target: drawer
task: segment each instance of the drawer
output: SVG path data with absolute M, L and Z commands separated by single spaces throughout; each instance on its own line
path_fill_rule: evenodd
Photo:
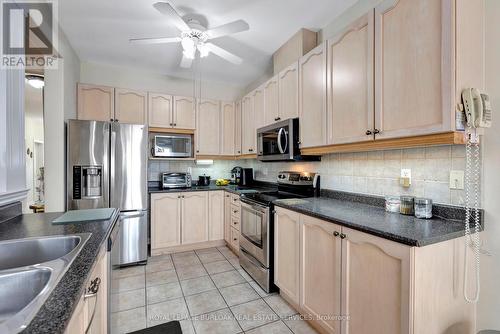
M 232 228 L 237 229 L 235 230 L 240 231 L 240 219 L 239 215 L 238 217 L 231 216 L 231 221 L 230 219 L 231 224 L 230 224 Z
M 234 229 L 236 228 L 231 228 L 231 245 L 234 249 L 239 251 L 239 238 L 240 234 L 239 230 Z
M 231 204 L 231 216 L 235 218 L 236 219 L 240 220 L 240 214 L 241 206 L 239 205 Z
M 241 207 L 240 198 L 240 196 L 235 194 L 231 194 L 231 203 L 236 206 Z

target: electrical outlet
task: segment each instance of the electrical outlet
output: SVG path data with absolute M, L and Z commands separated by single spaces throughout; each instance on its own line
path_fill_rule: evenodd
M 451 170 L 450 173 L 449 188 L 452 189 L 464 189 L 464 171 L 458 170 Z
M 407 188 L 410 187 L 411 183 L 411 169 L 401 169 L 400 185 Z

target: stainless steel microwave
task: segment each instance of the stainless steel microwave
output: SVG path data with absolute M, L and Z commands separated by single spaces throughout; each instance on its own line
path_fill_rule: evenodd
M 293 161 L 304 160 L 317 161 L 321 158 L 317 156 L 301 156 L 299 142 L 299 118 L 294 118 L 278 122 L 258 129 L 257 132 L 257 159 L 263 161 Z
M 155 135 L 153 139 L 153 143 L 152 152 L 153 157 L 166 158 L 189 158 L 193 157 L 193 136 L 188 134 L 163 134 L 161 135 Z

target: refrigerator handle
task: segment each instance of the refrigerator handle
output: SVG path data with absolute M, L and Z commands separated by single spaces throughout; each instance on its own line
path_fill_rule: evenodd
M 111 138 L 110 143 L 110 186 L 109 184 L 110 192 L 110 196 L 111 197 L 113 193 L 115 181 L 115 168 L 116 142 L 116 132 L 115 127 L 113 123 L 110 123 L 110 134 Z M 109 200 L 109 205 L 111 208 L 112 199 L 110 198 Z

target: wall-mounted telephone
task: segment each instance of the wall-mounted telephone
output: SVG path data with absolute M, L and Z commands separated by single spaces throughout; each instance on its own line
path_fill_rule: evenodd
M 481 162 L 480 157 L 479 128 L 491 127 L 492 119 L 492 110 L 488 94 L 482 94 L 477 88 L 467 88 L 462 91 L 463 110 L 466 118 L 466 136 L 467 140 L 466 147 L 465 188 L 465 207 L 466 211 L 465 224 L 465 248 L 464 271 L 464 285 L 463 289 L 464 297 L 467 302 L 474 303 L 478 302 L 480 291 L 480 266 L 481 244 L 479 236 L 480 228 L 480 190 Z M 467 255 L 469 247 L 473 248 L 475 261 L 475 272 L 476 288 L 474 298 L 469 297 L 467 290 L 468 270 Z M 471 232 L 470 222 L 474 222 L 474 233 Z

